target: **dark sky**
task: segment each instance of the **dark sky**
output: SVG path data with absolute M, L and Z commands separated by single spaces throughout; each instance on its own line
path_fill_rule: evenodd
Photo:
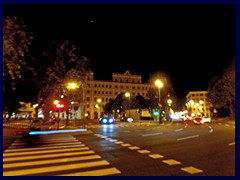
M 64 40 L 68 40 L 79 47 L 83 55 L 87 57 L 91 62 L 91 68 L 95 73 L 95 78 L 102 79 L 111 79 L 112 73 L 124 73 L 127 69 L 133 74 L 137 74 L 142 75 L 144 82 L 148 80 L 149 74 L 160 71 L 168 74 L 171 79 L 176 96 L 183 97 L 190 91 L 197 90 L 206 90 L 211 78 L 216 75 L 221 75 L 223 71 L 235 55 L 235 18 L 234 5 L 166 5 L 157 4 L 149 5 L 145 4 L 125 5 L 98 5 L 94 4 L 90 5 L 60 5 L 57 4 L 53 5 L 4 5 L 4 15 L 10 14 L 15 15 L 23 19 L 28 28 L 36 34 L 35 45 L 39 46 L 39 50 L 47 47 L 52 40 L 59 41 Z

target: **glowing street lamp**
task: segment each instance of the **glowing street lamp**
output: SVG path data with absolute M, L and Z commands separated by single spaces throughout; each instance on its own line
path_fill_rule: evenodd
M 97 101 L 99 104 L 98 106 L 100 111 L 100 118 L 101 116 L 101 108 L 102 104 L 101 106 L 102 99 L 100 98 L 98 98 Z
M 172 100 L 170 99 L 168 99 L 167 102 L 170 107 L 172 103 Z
M 160 90 L 163 86 L 163 84 L 160 80 L 156 80 L 155 83 L 155 84 L 158 88 L 159 92 L 159 106 L 161 103 L 161 95 Z
M 78 87 L 77 83 L 73 82 L 69 82 L 68 84 L 67 82 L 67 88 L 69 92 L 68 91 L 67 102 L 67 108 L 66 115 L 67 113 L 66 123 L 66 127 L 69 123 L 69 105 L 71 100 L 70 99 L 70 93 L 72 89 L 74 89 L 78 88 Z
M 129 98 L 129 105 L 128 103 L 129 109 L 129 117 L 131 117 L 130 110 L 130 94 L 131 93 L 127 92 L 124 94 L 126 95 L 124 96 Z

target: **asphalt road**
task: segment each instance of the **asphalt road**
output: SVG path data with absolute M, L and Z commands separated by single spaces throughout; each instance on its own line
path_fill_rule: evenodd
M 187 175 L 208 176 L 235 176 L 235 124 L 222 123 L 215 123 L 200 125 L 186 125 L 182 123 L 175 123 L 162 125 L 148 126 L 138 126 L 128 124 L 121 126 L 114 126 L 104 125 L 99 128 L 93 128 L 93 136 L 75 136 L 80 140 L 93 149 L 105 159 L 118 168 L 123 176 L 145 176 L 183 176 Z M 116 144 L 116 142 L 120 142 L 122 144 Z
M 33 175 L 82 176 L 235 176 L 235 123 L 231 121 L 224 121 L 201 125 L 187 125 L 183 123 L 166 123 L 162 125 L 143 123 L 141 125 L 138 123 L 117 123 L 113 125 L 88 125 L 88 133 L 81 133 L 50 135 L 44 135 L 37 138 L 23 138 L 19 136 L 13 136 L 5 147 L 3 157 L 3 176 L 16 175 Z

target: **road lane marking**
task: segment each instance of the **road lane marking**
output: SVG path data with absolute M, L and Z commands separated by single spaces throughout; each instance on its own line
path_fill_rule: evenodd
M 175 132 L 181 131 L 184 129 L 182 128 L 174 130 L 177 131 Z
M 76 144 L 78 145 L 72 144 L 74 145 L 62 146 L 64 145 L 59 146 L 55 146 L 51 147 L 48 146 L 44 147 L 40 147 L 28 148 L 8 149 L 5 150 L 4 153 L 19 152 L 23 151 L 25 152 L 35 150 L 43 150 L 48 149 L 48 150 L 52 149 L 67 148 L 78 147 L 82 147 L 86 145 L 84 144 L 78 144 L 80 145 Z
M 95 170 L 82 172 L 72 173 L 57 175 L 60 176 L 104 176 L 118 174 L 122 173 L 117 169 L 115 168 L 105 168 L 107 169 Z
M 105 140 L 112 140 L 112 138 L 105 138 Z
M 177 139 L 178 141 L 183 140 L 194 138 L 199 137 L 199 135 L 194 135 L 192 136 L 191 136 L 180 138 Z
M 113 142 L 119 141 L 115 139 L 112 139 L 108 141 Z
M 38 141 L 36 142 L 33 141 L 34 144 L 44 144 L 42 143 L 49 144 L 64 143 L 66 142 L 67 143 L 70 141 L 68 140 L 51 141 L 40 141 L 36 140 Z M 24 144 L 28 143 L 26 142 L 22 141 L 24 142 L 16 142 L 12 143 L 13 146 L 18 145 L 20 145 L 26 143 Z M 71 140 L 71 142 L 79 142 L 76 138 L 75 140 Z
M 159 154 L 151 154 L 149 155 L 148 156 L 154 159 L 163 158 L 165 157 Z
M 140 149 L 140 147 L 134 146 L 130 146 L 132 147 L 127 147 L 132 150 Z
M 9 168 L 14 168 L 18 167 L 19 168 L 27 166 L 42 165 L 50 165 L 58 163 L 67 162 L 73 163 L 73 162 L 77 161 L 90 160 L 95 159 L 99 159 L 102 157 L 98 155 L 91 155 L 89 156 L 72 157 L 64 158 L 60 157 L 53 159 L 42 160 L 34 161 L 30 162 L 32 163 L 26 162 L 18 162 L 20 163 L 15 162 L 10 164 L 3 164 L 3 167 L 4 169 Z
M 85 151 L 81 152 L 74 152 L 64 153 L 52 154 L 48 154 L 39 156 L 39 155 L 32 156 L 28 156 L 14 157 L 9 157 L 3 158 L 3 162 L 19 161 L 22 160 L 36 160 L 44 158 L 53 158 L 61 156 L 69 156 L 80 155 L 93 154 L 96 152 L 92 151 Z
M 41 142 L 42 141 L 48 141 L 46 142 L 51 141 L 64 141 L 62 140 L 67 141 L 76 141 L 77 139 L 71 136 L 67 137 L 36 137 L 37 141 Z M 14 141 L 16 142 L 22 142 L 22 140 L 21 139 L 17 139 L 17 140 Z
M 77 148 L 60 149 L 55 149 L 49 150 L 47 149 L 38 151 L 24 152 L 19 152 L 13 153 L 15 152 L 9 153 L 3 153 L 3 157 L 8 157 L 17 156 L 28 155 L 26 156 L 31 155 L 40 155 L 40 156 L 44 154 L 53 153 L 66 152 L 81 151 L 85 150 L 89 150 L 89 147 L 79 147 Z
M 71 143 L 63 143 L 59 144 L 61 143 L 58 144 L 41 144 L 41 147 L 49 147 L 51 145 L 51 147 L 58 147 L 64 145 L 68 146 L 69 145 L 80 145 L 83 143 L 79 142 L 73 142 L 75 143 L 69 142 Z M 7 149 L 17 149 L 22 147 L 26 147 L 26 143 L 21 143 L 23 144 L 16 145 L 12 145 Z M 33 144 L 35 144 L 34 142 Z
M 141 136 L 151 136 L 163 134 L 161 132 L 159 133 L 154 133 L 148 134 L 144 134 Z
M 171 159 L 167 159 L 169 160 L 163 160 L 162 162 L 167 164 L 170 165 L 174 165 L 181 164 L 181 162 Z
M 151 152 L 148 150 L 138 150 L 139 153 L 146 154 Z
M 227 144 L 230 146 L 235 145 L 235 142 L 233 142 L 231 143 Z
M 122 144 L 120 145 L 124 147 L 131 146 L 131 144 L 123 143 L 125 144 Z
M 191 174 L 202 173 L 203 171 L 203 170 L 190 166 L 188 167 L 181 168 L 181 170 L 187 172 Z
M 120 141 L 116 141 L 115 144 L 121 144 L 125 142 Z
M 21 176 L 34 174 L 41 173 L 48 173 L 61 171 L 66 170 L 73 170 L 83 168 L 94 167 L 98 166 L 109 165 L 109 162 L 108 162 L 104 160 L 99 160 L 101 161 L 87 162 L 81 163 L 58 165 L 50 167 L 31 168 L 27 169 L 17 170 L 11 171 L 7 171 L 3 172 L 3 176 Z

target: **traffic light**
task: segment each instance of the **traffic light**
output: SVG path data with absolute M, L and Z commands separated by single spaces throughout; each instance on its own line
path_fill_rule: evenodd
M 54 106 L 54 110 L 59 111 L 61 111 L 65 109 L 65 105 L 61 103 L 56 104 Z
M 160 114 L 158 110 L 154 110 L 153 115 L 155 116 L 159 116 L 159 114 Z
M 78 101 L 74 101 L 74 110 L 77 111 L 79 106 L 79 102 Z

